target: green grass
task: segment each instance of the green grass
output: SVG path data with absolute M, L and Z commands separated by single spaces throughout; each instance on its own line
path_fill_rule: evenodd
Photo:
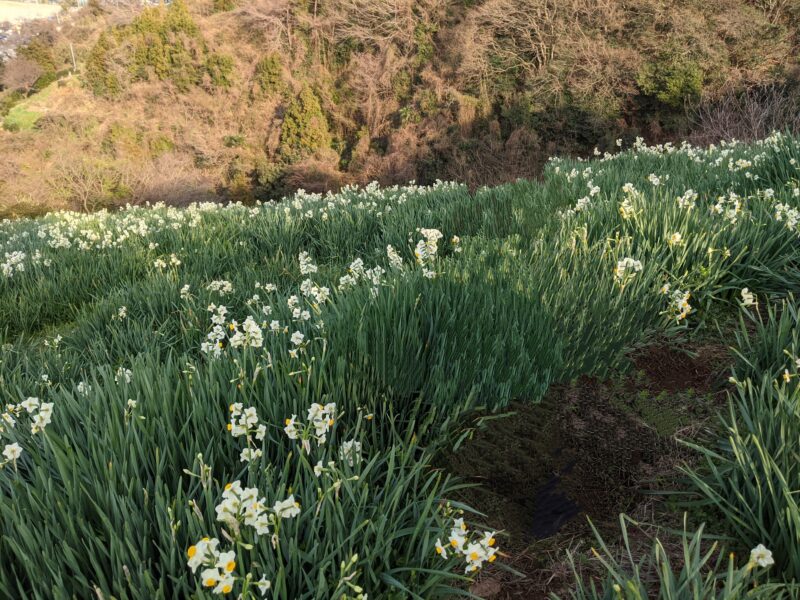
M 25 131 L 32 130 L 35 124 L 42 115 L 40 112 L 28 110 L 21 104 L 13 107 L 3 121 L 3 128 L 9 131 Z
M 475 540 L 481 535 L 480 516 L 449 500 L 461 484 L 429 465 L 438 452 L 455 444 L 475 411 L 501 410 L 512 400 L 539 402 L 550 385 L 584 375 L 602 376 L 623 365 L 630 350 L 706 321 L 748 287 L 764 302 L 800 288 L 798 229 L 775 217 L 778 202 L 798 209 L 799 140 L 777 135 L 752 147 L 733 144 L 706 150 L 641 147 L 597 162 L 552 161 L 542 182 L 519 182 L 472 193 L 464 186 L 346 189 L 334 196 L 306 195 L 254 207 L 203 205 L 180 209 L 157 206 L 91 214 L 63 213 L 0 223 L 0 393 L 8 415 L 19 422 L 0 431 L 3 445 L 18 443 L 23 453 L 0 470 L 0 598 L 143 598 L 210 597 L 215 590 L 187 567 L 187 551 L 206 535 L 220 540 L 220 550 L 236 552 L 229 593 L 251 597 L 261 576 L 271 581 L 273 598 L 356 598 L 364 591 L 374 598 L 437 598 L 463 593 L 474 574 L 465 556 L 451 548 L 445 560 L 435 550 L 437 538 L 447 544 L 455 518 L 462 514 Z M 300 503 L 299 515 L 281 518 L 267 510 L 269 534 L 260 535 L 243 520 L 217 520 L 226 484 L 236 481 L 257 491 L 266 508 L 291 496 Z M 315 436 L 308 412 L 312 403 L 335 403 L 335 420 L 322 426 L 324 443 Z M 28 396 L 53 404 L 52 421 L 43 432 L 30 429 L 38 411 L 18 405 Z M 237 402 L 257 410 L 257 418 L 236 438 L 225 426 L 238 424 Z M 691 292 L 689 318 L 680 320 L 671 292 Z M 727 217 L 712 210 L 723 194 L 740 209 Z M 698 193 L 692 210 L 675 201 L 690 189 Z M 283 429 L 294 415 L 300 432 L 294 440 Z M 626 258 L 641 262 L 641 270 L 617 271 Z M 247 463 L 239 459 L 244 448 L 262 455 Z M 496 547 L 487 539 L 481 551 L 487 559 Z M 630 204 L 629 219 L 619 212 L 623 200 Z M 360 443 L 360 461 L 347 452 Z M 667 243 L 678 232 L 683 243 Z
M 28 131 L 33 129 L 37 121 L 43 116 L 42 112 L 38 111 L 35 107 L 43 102 L 46 102 L 53 94 L 58 83 L 54 82 L 49 85 L 41 91 L 29 97 L 14 105 L 9 111 L 3 121 L 3 128 L 9 131 Z

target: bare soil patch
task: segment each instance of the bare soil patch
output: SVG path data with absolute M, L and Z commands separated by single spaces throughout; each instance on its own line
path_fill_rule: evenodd
M 506 532 L 501 544 L 505 563 L 523 574 L 524 578 L 496 569 L 487 570 L 472 592 L 484 598 L 546 598 L 548 593 L 564 591 L 573 579 L 565 559 L 568 548 L 587 551 L 592 539 L 587 517 L 613 540 L 618 533 L 618 515 L 622 512 L 648 518 L 666 509 L 657 492 L 675 486 L 678 465 L 691 457 L 676 441 L 677 437 L 693 439 L 713 423 L 724 396 L 725 367 L 731 362 L 723 346 L 711 344 L 693 348 L 691 353 L 665 345 L 652 346 L 631 356 L 632 370 L 624 376 L 605 381 L 584 377 L 570 384 L 554 386 L 540 405 L 517 403 L 508 408 L 514 416 L 492 420 L 457 451 L 442 459 L 446 468 L 477 487 L 466 490 L 460 500 L 486 515 L 485 526 Z

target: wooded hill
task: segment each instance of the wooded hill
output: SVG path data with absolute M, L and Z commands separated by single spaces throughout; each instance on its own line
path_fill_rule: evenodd
M 550 154 L 584 155 L 613 148 L 618 138 L 658 142 L 688 137 L 698 142 L 765 136 L 773 128 L 799 128 L 797 89 L 800 0 L 265 0 L 250 2 L 177 0 L 168 6 L 147 9 L 93 4 L 62 24 L 34 24 L 30 40 L 3 68 L 0 101 L 4 130 L 0 134 L 0 210 L 6 215 L 29 213 L 53 206 L 92 209 L 145 200 L 178 203 L 214 196 L 246 201 L 271 199 L 299 187 L 314 191 L 335 189 L 347 183 L 456 180 L 476 186 L 536 175 Z

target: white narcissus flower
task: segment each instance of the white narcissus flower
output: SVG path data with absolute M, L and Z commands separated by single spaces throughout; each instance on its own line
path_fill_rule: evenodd
M 678 232 L 672 234 L 668 240 L 668 246 L 682 246 L 683 242 L 682 234 Z
M 488 559 L 488 555 L 483 545 L 479 543 L 470 543 L 463 552 L 467 562 L 466 572 L 473 572 L 482 567 L 483 562 Z
M 250 462 L 259 458 L 263 455 L 262 450 L 246 448 L 241 451 L 240 457 L 240 462 Z
M 347 462 L 349 466 L 353 467 L 356 464 L 361 463 L 363 459 L 361 456 L 361 442 L 353 440 L 343 442 L 339 452 L 340 459 Z
M 187 551 L 188 565 L 194 574 L 198 567 L 207 562 L 216 562 L 219 553 L 217 547 L 219 543 L 218 539 L 205 537 L 194 545 L 190 546 Z
M 226 573 L 230 573 L 234 571 L 236 564 L 235 560 L 236 558 L 235 551 L 231 551 L 220 553 L 217 559 L 215 566 L 219 569 Z
M 754 295 L 750 292 L 748 288 L 743 288 L 741 291 L 742 302 L 743 306 L 750 306 L 755 303 L 755 299 Z
M 5 456 L 8 461 L 15 461 L 21 456 L 22 450 L 20 446 L 16 442 L 11 444 L 5 445 L 3 452 L 3 456 Z
M 436 539 L 435 547 L 436 553 L 444 559 L 448 558 L 447 557 L 447 552 L 445 548 L 441 543 L 440 539 Z
M 38 398 L 33 397 L 29 397 L 19 404 L 30 414 L 35 411 L 39 406 L 40 402 Z
M 750 565 L 757 565 L 765 568 L 775 564 L 772 554 L 773 553 L 762 544 L 760 544 L 752 549 L 750 555 Z
M 262 577 L 256 584 L 262 596 L 266 595 L 267 591 L 271 589 L 271 581 L 267 580 L 265 576 Z
M 300 503 L 295 500 L 293 495 L 291 495 L 285 500 L 276 502 L 273 507 L 273 510 L 279 518 L 292 518 L 300 514 Z
M 296 415 L 292 415 L 292 417 L 285 420 L 285 425 L 284 430 L 287 435 L 290 439 L 296 439 L 298 435 L 298 432 L 295 425 Z
M 214 587 L 213 593 L 218 594 L 227 594 L 231 592 L 233 588 L 235 581 L 234 577 L 229 575 L 224 575 L 221 579 L 215 588 Z

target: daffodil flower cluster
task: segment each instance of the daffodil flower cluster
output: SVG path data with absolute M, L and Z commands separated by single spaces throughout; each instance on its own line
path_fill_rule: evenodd
M 207 310 L 212 313 L 211 321 L 213 326 L 211 331 L 207 335 L 207 341 L 201 344 L 201 351 L 207 354 L 210 354 L 215 357 L 219 357 L 224 346 L 223 341 L 226 337 L 225 326 L 228 309 L 223 305 L 216 305 L 212 303 L 209 305 Z
M 725 196 L 719 196 L 716 202 L 710 209 L 712 214 L 720 215 L 727 221 L 732 224 L 736 224 L 743 212 L 743 199 L 735 193 L 731 191 Z
M 678 247 L 683 246 L 685 242 L 681 233 L 676 231 L 675 233 L 671 234 L 667 241 L 668 246 L 673 247 Z
M 263 497 L 259 498 L 259 491 L 255 488 L 243 488 L 238 480 L 226 485 L 223 492 L 221 501 L 215 508 L 218 521 L 226 525 L 234 535 L 238 536 L 243 525 L 254 529 L 256 536 L 268 535 L 271 527 L 277 526 L 281 519 L 288 519 L 296 517 L 301 511 L 300 503 L 291 495 L 285 500 L 275 502 L 271 509 Z M 277 546 L 277 537 L 273 535 L 272 540 L 273 546 Z
M 623 286 L 633 279 L 635 275 L 643 270 L 643 266 L 640 261 L 629 257 L 625 257 L 617 262 L 617 264 L 614 270 L 614 279 Z
M 669 296 L 669 303 L 667 309 L 661 314 L 666 314 L 671 320 L 673 319 L 678 323 L 686 319 L 693 309 L 689 302 L 692 293 L 682 291 L 677 289 L 672 290 L 669 284 L 665 284 L 661 289 L 662 294 Z
M 347 463 L 350 467 L 354 467 L 356 464 L 360 464 L 363 460 L 362 453 L 361 455 L 362 446 L 360 442 L 355 440 L 350 440 L 342 443 L 339 450 L 339 454 L 340 460 Z
M 320 286 L 315 283 L 310 279 L 305 279 L 300 286 L 300 290 L 304 297 L 311 300 L 312 307 L 316 308 L 320 305 L 325 304 L 330 298 L 331 292 L 328 287 Z M 296 318 L 294 311 L 293 312 L 293 318 Z
M 372 286 L 374 294 L 377 294 L 386 272 L 382 267 L 377 265 L 371 269 L 366 269 L 363 260 L 357 257 L 350 265 L 348 269 L 348 273 L 339 278 L 339 289 L 343 291 L 354 287 L 364 280 Z
M 230 295 L 234 290 L 232 283 L 226 280 L 213 280 L 206 286 L 206 290 L 211 292 L 216 293 L 222 296 Z M 186 291 L 188 292 L 188 288 Z
M 195 574 L 198 568 L 204 567 L 200 574 L 200 579 L 203 586 L 207 588 L 212 588 L 212 593 L 222 595 L 230 593 L 233 589 L 236 579 L 235 571 L 236 565 L 235 551 L 220 552 L 218 548 L 220 541 L 216 538 L 204 537 L 195 544 L 189 547 L 187 551 L 188 565 Z
M 254 488 L 243 488 L 238 480 L 225 486 L 222 496 L 222 500 L 215 508 L 218 521 L 223 523 L 229 527 L 235 535 L 239 534 L 242 524 L 255 529 L 256 535 L 269 535 L 269 527 L 272 523 L 265 498 L 258 498 L 258 490 Z
M 201 344 L 201 351 L 216 358 L 220 357 L 227 341 L 228 345 L 233 348 L 262 348 L 264 340 L 262 326 L 266 328 L 266 322 L 261 326 L 249 315 L 241 325 L 235 319 L 226 324 L 227 306 L 211 304 L 207 310 L 212 313 L 212 329 L 207 335 L 207 340 Z
M 437 229 L 425 228 L 417 228 L 417 232 L 423 236 L 416 244 L 414 253 L 418 265 L 422 267 L 424 276 L 428 278 L 434 278 L 436 274 L 432 267 L 437 257 L 438 251 L 438 243 L 443 237 L 442 232 Z
M 26 415 L 30 420 L 30 428 L 32 436 L 43 432 L 51 422 L 53 409 L 53 403 L 41 402 L 37 397 L 28 397 L 23 401 L 16 404 L 7 404 L 4 411 L 0 416 L 0 433 L 6 433 L 15 428 L 19 419 Z M 3 456 L 5 460 L 0 463 L 1 469 L 11 462 L 16 469 L 16 462 L 22 454 L 22 447 L 16 442 L 4 445 Z
M 114 378 L 117 383 L 123 382 L 127 384 L 131 382 L 133 374 L 132 370 L 120 366 L 117 370 Z
M 311 453 L 311 439 L 316 441 L 319 446 L 326 443 L 328 433 L 335 423 L 336 415 L 336 403 L 324 404 L 314 403 L 308 408 L 307 423 L 297 421 L 297 414 L 285 420 L 284 431 L 289 439 L 294 440 L 300 439 L 303 448 L 306 453 Z
M 681 197 L 677 197 L 676 201 L 679 207 L 688 211 L 693 210 L 696 206 L 696 201 L 699 195 L 693 190 L 689 188 Z
M 20 416 L 27 415 L 31 420 L 30 426 L 32 434 L 42 433 L 51 422 L 53 409 L 53 403 L 41 402 L 37 397 L 30 397 L 19 403 L 6 405 L 5 411 L 0 416 L 0 434 L 15 427 Z
M 785 223 L 786 228 L 800 235 L 800 210 L 784 203 L 776 203 L 775 207 L 775 217 L 776 221 Z M 798 191 L 797 187 L 794 191 Z
M 299 256 L 300 269 L 301 275 L 307 275 L 318 272 L 318 267 L 314 264 L 308 252 L 302 251 Z
M 255 407 L 243 408 L 243 403 L 232 403 L 229 407 L 230 417 L 230 421 L 227 426 L 228 430 L 234 438 L 245 436 L 247 444 L 247 448 L 243 449 L 240 455 L 240 462 L 248 462 L 262 457 L 262 450 L 255 447 L 255 443 L 253 440 L 263 441 L 266 435 L 267 430 L 266 425 L 260 422 L 257 412 Z
M 495 561 L 498 550 L 496 546 L 495 532 L 470 532 L 464 522 L 463 518 L 458 518 L 454 520 L 450 535 L 446 544 L 442 544 L 440 539 L 436 540 L 435 547 L 436 553 L 443 559 L 447 559 L 449 552 L 462 556 L 466 562 L 465 572 L 469 574 L 481 569 L 484 563 L 491 563 Z
M 0 269 L 5 277 L 9 278 L 13 276 L 15 272 L 25 272 L 25 266 L 24 262 L 26 258 L 26 254 L 21 251 L 5 252 L 5 261 L 0 264 Z
M 232 348 L 244 348 L 248 347 L 257 348 L 262 348 L 264 339 L 262 330 L 252 317 L 249 315 L 241 325 L 241 331 L 237 322 L 231 322 L 229 327 L 233 334 L 229 336 L 229 343 Z
M 168 261 L 162 258 L 156 259 L 153 264 L 157 269 L 162 270 L 166 269 L 168 266 L 172 266 L 176 267 L 181 265 L 181 261 L 179 259 L 176 254 L 171 254 L 168 259 Z
M 618 210 L 621 216 L 624 220 L 633 219 L 636 215 L 636 211 L 633 204 L 634 201 L 640 202 L 643 198 L 643 194 L 636 189 L 631 183 L 627 183 L 621 188 L 626 197 L 620 202 Z
M 403 262 L 402 258 L 396 250 L 391 245 L 387 245 L 386 249 L 390 267 L 395 270 L 401 270 L 403 267 Z

